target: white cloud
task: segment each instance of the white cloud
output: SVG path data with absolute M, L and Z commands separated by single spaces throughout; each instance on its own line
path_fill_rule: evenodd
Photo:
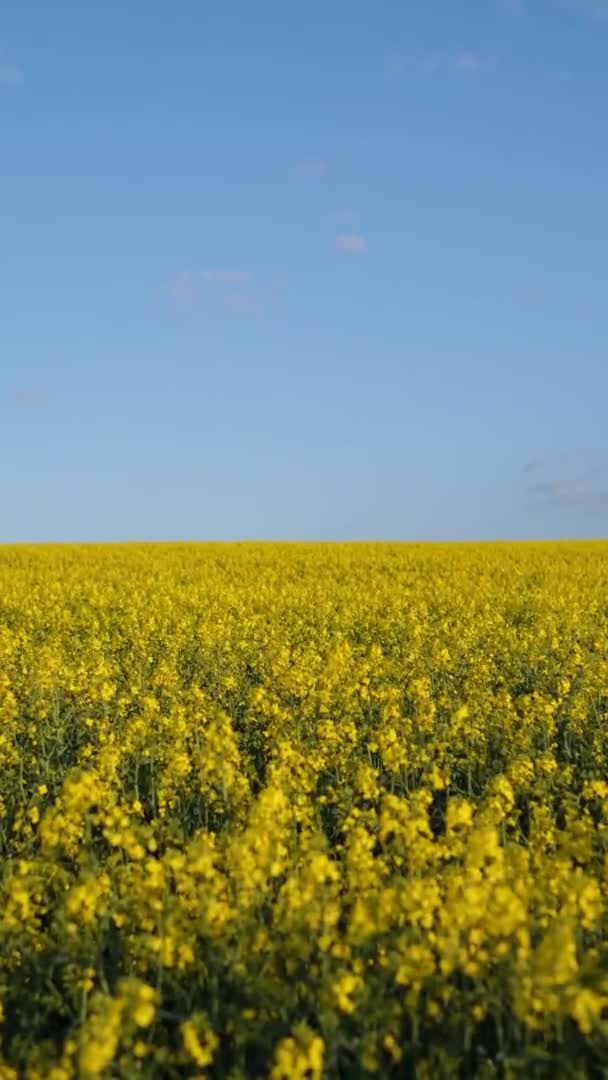
M 201 279 L 205 281 L 225 285 L 233 285 L 246 283 L 251 281 L 253 277 L 252 273 L 248 271 L 236 270 L 201 270 L 200 275 Z
M 550 7 L 553 9 L 553 13 L 558 14 L 560 10 L 589 19 L 602 22 L 608 21 L 608 0 L 552 0 Z M 538 7 L 541 5 L 532 3 L 531 0 L 496 0 L 498 9 L 514 15 L 525 15 L 528 8 Z
M 21 68 L 17 65 L 9 63 L 0 62 L 0 86 L 17 86 L 22 84 L 24 80 Z
M 498 9 L 513 15 L 521 15 L 525 14 L 525 0 L 497 0 L 497 5 Z
M 491 66 L 494 62 L 492 55 L 488 53 L 469 50 L 462 50 L 457 52 L 453 55 L 449 64 L 450 70 L 459 73 L 475 73 Z
M 406 65 L 409 70 L 421 75 L 434 75 L 447 65 L 449 56 L 445 51 L 437 50 L 425 50 L 410 58 Z
M 386 54 L 384 62 L 384 74 L 386 79 L 392 81 L 398 80 L 403 74 L 405 63 L 403 54 L 396 50 L 392 50 Z
M 537 473 L 544 468 L 547 459 L 540 456 L 534 456 L 527 461 L 523 467 L 523 473 L 526 475 Z
M 608 21 L 608 0 L 562 0 L 562 6 L 572 13 L 597 21 Z
M 327 163 L 321 159 L 307 159 L 300 162 L 293 168 L 293 175 L 299 179 L 318 179 L 324 177 L 328 171 Z
M 495 58 L 492 52 L 468 49 L 449 50 L 445 49 L 434 49 L 430 50 L 420 50 L 413 54 L 390 53 L 385 61 L 385 75 L 389 78 L 394 79 L 408 73 L 423 77 L 430 77 L 441 74 L 468 75 L 477 74 L 494 66 Z
M 8 396 L 0 398 L 0 408 L 3 410 L 8 410 L 12 412 L 33 412 L 47 409 L 51 403 L 49 396 L 46 390 L 40 388 L 30 387 L 24 387 L 16 390 Z
M 46 407 L 49 403 L 49 398 L 46 391 L 38 389 L 20 389 L 14 394 L 13 401 L 16 407 L 27 409 Z
M 541 481 L 533 486 L 531 492 L 537 499 L 536 506 L 557 507 L 583 510 L 588 513 L 606 515 L 608 511 L 608 490 L 572 482 L 571 481 Z
M 544 509 L 557 508 L 577 510 L 596 515 L 608 515 L 608 488 L 605 483 L 608 476 L 608 458 L 605 452 L 581 448 L 570 454 L 552 454 L 533 457 L 524 466 L 523 473 L 526 478 L 529 509 Z
M 350 254 L 360 254 L 366 252 L 368 247 L 367 240 L 362 234 L 340 234 L 335 239 L 335 247 L 341 251 Z
M 252 289 L 254 275 L 249 271 L 239 270 L 205 269 L 197 271 L 185 270 L 178 273 L 166 284 L 163 290 L 174 314 L 186 317 L 206 318 L 215 316 L 235 314 L 244 315 L 257 313 L 259 306 Z

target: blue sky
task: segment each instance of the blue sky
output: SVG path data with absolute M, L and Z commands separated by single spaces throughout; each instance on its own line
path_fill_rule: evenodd
M 606 535 L 608 520 L 608 449 L 604 426 L 608 393 L 608 144 L 604 135 L 608 80 L 608 0 L 308 0 L 307 4 L 218 0 L 108 0 L 103 4 L 5 0 L 0 18 L 0 541 L 159 539 L 477 539 Z

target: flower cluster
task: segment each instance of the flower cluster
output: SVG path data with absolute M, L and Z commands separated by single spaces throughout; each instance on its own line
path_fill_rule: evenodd
M 159 545 L 4 548 L 0 558 L 0 1080 L 122 1077 L 270 1078 L 603 1075 L 608 1061 L 608 723 L 608 543 L 508 545 Z

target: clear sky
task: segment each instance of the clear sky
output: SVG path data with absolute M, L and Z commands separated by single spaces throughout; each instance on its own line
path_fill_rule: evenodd
M 170 539 L 438 539 L 597 536 L 608 533 L 608 207 L 608 0 L 259 0 L 107 0 L 97 3 L 3 0 L 0 23 L 0 541 Z

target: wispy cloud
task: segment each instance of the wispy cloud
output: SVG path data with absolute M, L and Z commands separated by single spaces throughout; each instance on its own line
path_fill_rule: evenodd
M 4 411 L 19 412 L 33 412 L 43 410 L 49 407 L 51 403 L 50 397 L 46 390 L 40 388 L 24 387 L 16 390 L 4 396 L 0 397 L 0 406 Z
M 293 174 L 297 179 L 306 180 L 310 180 L 319 179 L 327 175 L 328 169 L 327 163 L 324 159 L 313 158 L 303 160 L 296 164 L 292 170 Z
M 403 76 L 405 69 L 405 59 L 403 53 L 396 50 L 392 50 L 385 55 L 384 62 L 384 74 L 386 79 L 390 81 L 395 81 Z
M 561 7 L 574 14 L 596 21 L 608 21 L 608 0 L 561 0 Z
M 506 12 L 509 14 L 519 16 L 525 14 L 526 8 L 526 0 L 496 0 L 498 10 Z
M 608 515 L 608 454 L 602 451 L 586 449 L 581 449 L 570 454 L 536 456 L 530 459 L 523 467 L 529 509 L 542 509 L 561 508 L 565 510 L 577 510 L 594 515 Z
M 385 57 L 384 71 L 387 78 L 393 80 L 409 74 L 420 77 L 431 77 L 439 75 L 472 75 L 477 74 L 494 66 L 496 62 L 494 54 L 488 51 L 465 49 L 428 49 L 410 53 L 391 52 Z
M 547 287 L 546 283 L 541 277 L 530 279 L 525 285 L 525 294 L 530 301 L 540 301 L 547 295 Z
M 489 52 L 482 52 L 471 50 L 462 50 L 452 55 L 447 63 L 448 70 L 462 74 L 473 74 L 494 66 L 495 62 L 495 58 L 493 54 Z
M 531 457 L 524 465 L 522 470 L 525 476 L 529 476 L 536 473 L 542 469 L 547 459 L 542 457 Z
M 546 12 L 550 15 L 552 7 L 554 14 L 564 11 L 594 21 L 608 21 L 608 0 L 552 0 L 551 8 Z M 527 11 L 539 6 L 531 0 L 496 0 L 496 5 L 499 10 L 518 16 L 524 15 Z
M 366 237 L 360 234 L 351 233 L 349 234 L 340 234 L 335 239 L 335 246 L 337 250 L 349 254 L 362 254 L 366 252 L 368 247 L 368 243 Z
M 589 513 L 595 514 L 608 515 L 608 489 L 597 489 L 585 485 L 561 481 L 541 481 L 533 486 L 532 493 L 536 496 L 542 505 L 566 508 L 581 509 Z
M 205 282 L 228 286 L 241 285 L 253 281 L 253 275 L 250 271 L 236 270 L 203 270 L 199 272 L 201 280 Z
M 180 271 L 164 286 L 163 293 L 173 314 L 184 317 L 203 318 L 232 315 L 237 316 L 254 315 L 259 311 L 259 305 L 253 290 L 254 276 L 250 271 L 225 269 L 204 269 L 196 271 L 188 270 Z
M 15 87 L 21 85 L 24 80 L 23 71 L 18 65 L 0 61 L 0 86 L 9 87 Z

